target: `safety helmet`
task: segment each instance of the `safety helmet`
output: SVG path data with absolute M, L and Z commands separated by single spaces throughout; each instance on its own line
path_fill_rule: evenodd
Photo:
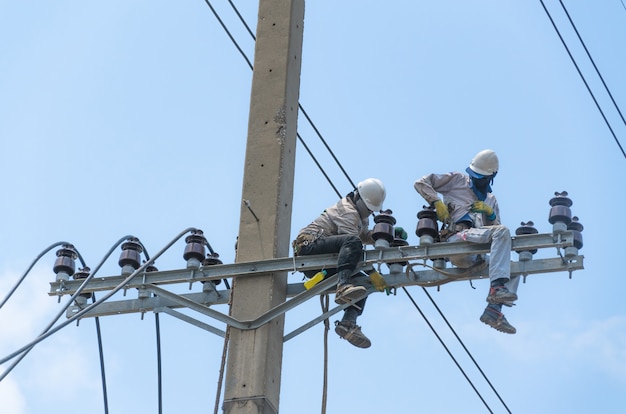
M 361 198 L 369 210 L 375 212 L 381 211 L 383 207 L 383 202 L 386 196 L 386 191 L 384 185 L 379 179 L 373 178 L 369 178 L 360 182 L 357 187 L 358 192 Z
M 494 150 L 486 149 L 479 152 L 472 160 L 469 166 L 470 173 L 473 172 L 480 175 L 485 176 L 489 176 L 494 175 L 498 172 L 499 166 L 499 161 L 497 156 Z

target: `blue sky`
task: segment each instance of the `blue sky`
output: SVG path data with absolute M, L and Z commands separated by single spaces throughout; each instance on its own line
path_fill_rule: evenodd
M 369 177 L 380 177 L 388 189 L 386 205 L 409 234 L 409 242 L 417 245 L 416 214 L 424 203 L 411 185 L 426 173 L 463 170 L 476 152 L 488 147 L 498 152 L 501 168 L 494 185 L 504 223 L 513 230 L 523 221 L 533 220 L 540 232 L 550 232 L 548 200 L 558 191 L 569 191 L 573 212 L 584 226 L 584 271 L 529 276 L 520 287 L 518 305 L 505 313 L 519 333 L 505 336 L 479 322 L 488 281 L 453 283 L 428 291 L 513 413 L 595 412 L 622 413 L 626 405 L 626 316 L 623 310 L 619 207 L 626 203 L 621 176 L 626 161 L 539 2 L 501 2 L 486 0 L 476 2 L 306 2 L 300 102 L 354 182 Z M 122 236 L 137 235 L 152 256 L 188 226 L 200 228 L 225 263 L 233 263 L 239 216 L 252 72 L 203 1 L 0 2 L 0 114 L 0 166 L 3 188 L 0 270 L 0 292 L 8 292 L 39 253 L 58 240 L 72 242 L 92 269 Z M 367 350 L 356 349 L 330 332 L 328 411 L 479 413 L 488 412 L 403 291 L 394 296 L 373 295 L 359 322 L 374 344 Z M 12 414 L 103 412 L 95 325 L 91 319 L 69 326 L 40 344 L 0 384 L 3 411 Z M 110 412 L 155 413 L 157 408 L 156 355 L 154 314 L 101 318 Z M 161 320 L 164 412 L 204 413 L 213 411 L 223 344 L 219 337 L 164 315 Z M 621 1 L 586 2 L 578 0 L 564 3 L 618 105 L 626 105 L 625 61 L 626 11 Z M 48 295 L 55 255 L 52 251 L 40 261 L 0 313 L 0 357 L 8 354 L 34 339 L 62 307 Z M 319 325 L 285 343 L 280 412 L 320 413 L 323 372 L 323 328 Z M 296 162 L 292 236 L 338 197 L 299 143 Z M 626 145 L 626 129 L 557 1 L 544 1 L 618 139 Z M 411 294 L 495 413 L 506 412 L 418 286 Z M 297 129 L 342 194 L 352 188 L 302 115 Z M 251 60 L 255 45 L 226 1 L 211 2 Z M 315 299 L 286 315 L 287 332 L 320 313 Z M 156 261 L 160 270 L 184 268 L 181 242 Z M 257 2 L 233 2 L 254 30 Z M 99 272 L 100 276 L 118 274 L 117 250 Z M 294 284 L 303 276 L 297 273 L 288 277 Z

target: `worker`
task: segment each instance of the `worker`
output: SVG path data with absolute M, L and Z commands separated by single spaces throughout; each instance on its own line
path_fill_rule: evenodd
M 519 283 L 519 277 L 510 277 L 510 262 L 511 238 L 509 229 L 501 223 L 499 208 L 491 187 L 499 168 L 499 161 L 495 152 L 488 148 L 477 153 L 465 170 L 467 174 L 456 172 L 440 174 L 429 174 L 414 182 L 414 188 L 435 210 L 438 219 L 448 226 L 450 236 L 446 241 L 451 242 L 460 240 L 477 243 L 491 243 L 489 255 L 469 255 L 451 258 L 452 264 L 460 268 L 467 268 L 488 260 L 490 287 L 487 299 L 488 304 L 479 320 L 502 333 L 515 334 L 517 330 L 509 323 L 502 312 L 502 305 L 511 306 L 518 298 L 516 293 Z
M 296 256 L 337 253 L 337 268 L 325 269 L 328 277 L 338 273 L 338 281 L 334 300 L 337 304 L 355 303 L 345 309 L 342 320 L 335 322 L 335 332 L 342 338 L 359 348 L 367 348 L 371 346 L 371 342 L 356 323 L 357 319 L 363 312 L 366 300 L 367 291 L 366 287 L 353 284 L 353 277 L 362 254 L 364 244 L 373 244 L 372 231 L 369 227 L 369 216 L 382 210 L 386 194 L 385 186 L 378 178 L 368 178 L 358 183 L 357 187 L 336 203 L 323 211 L 312 223 L 301 229 L 292 244 Z M 318 270 L 304 271 L 306 277 L 312 277 Z M 402 228 L 398 227 L 394 231 L 406 234 Z

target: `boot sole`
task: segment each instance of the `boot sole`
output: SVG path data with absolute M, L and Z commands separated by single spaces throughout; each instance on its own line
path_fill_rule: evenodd
M 371 345 L 371 341 L 366 337 L 361 333 L 363 332 L 356 333 L 352 331 L 341 325 L 336 325 L 335 331 L 341 338 L 347 340 L 351 344 L 356 347 L 363 348 L 369 348 Z
M 518 298 L 517 294 L 513 293 L 510 293 L 506 295 L 502 295 L 498 297 L 494 296 L 488 296 L 486 299 L 487 302 L 491 304 L 506 304 L 507 306 L 511 306 L 513 301 L 514 303 Z
M 481 316 L 480 321 L 484 323 L 492 328 L 497 330 L 497 331 L 509 334 L 515 334 L 516 330 L 513 326 L 509 324 L 509 327 L 502 323 L 498 323 L 498 321 L 495 321 L 489 318 L 485 318 Z
M 345 293 L 338 297 L 335 297 L 335 304 L 343 304 L 350 303 L 355 300 L 360 299 L 365 296 L 368 290 L 363 287 L 355 287 L 347 293 Z

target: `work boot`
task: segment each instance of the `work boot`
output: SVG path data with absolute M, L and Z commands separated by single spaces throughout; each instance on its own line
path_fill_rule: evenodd
M 507 306 L 511 306 L 512 302 L 516 301 L 518 298 L 517 294 L 509 291 L 504 285 L 500 285 L 498 286 L 492 286 L 489 291 L 486 301 L 491 304 L 501 304 L 507 303 Z
M 371 342 L 362 332 L 360 326 L 356 325 L 356 322 L 346 320 L 340 321 L 335 321 L 335 332 L 342 338 L 346 340 L 353 345 L 360 348 L 368 348 L 371 346 Z
M 337 288 L 335 298 L 335 303 L 342 304 L 349 303 L 356 299 L 359 299 L 365 296 L 367 292 L 366 288 L 362 286 L 355 286 L 351 284 L 347 283 L 342 285 L 338 285 Z
M 510 324 L 508 322 L 503 314 L 497 310 L 491 307 L 487 306 L 480 318 L 480 321 L 501 332 L 505 333 L 514 334 L 516 333 L 516 329 Z

